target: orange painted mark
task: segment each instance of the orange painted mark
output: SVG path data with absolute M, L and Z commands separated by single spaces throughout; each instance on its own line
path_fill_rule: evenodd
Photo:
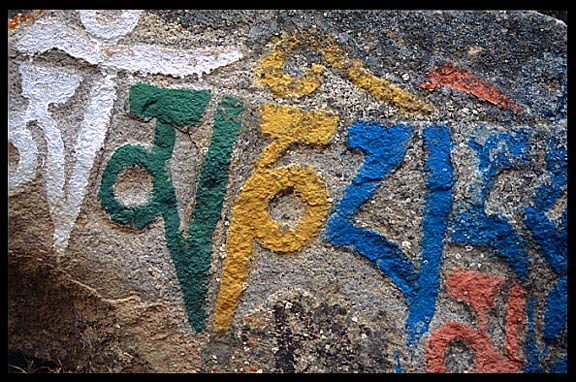
M 44 9 L 39 9 L 41 10 L 37 10 L 33 11 L 21 16 L 19 15 L 13 16 L 12 18 L 8 19 L 8 27 L 9 29 L 13 29 L 17 27 L 22 23 L 31 19 L 35 19 L 38 16 L 44 13 Z
M 458 270 L 445 281 L 450 295 L 465 302 L 473 308 L 477 321 L 476 330 L 467 324 L 451 321 L 432 333 L 428 342 L 425 356 L 428 371 L 436 373 L 448 373 L 445 363 L 446 348 L 457 338 L 463 339 L 473 349 L 475 357 L 474 368 L 476 372 L 485 373 L 511 373 L 520 372 L 523 363 L 519 355 L 520 347 L 519 338 L 525 322 L 525 290 L 517 284 L 512 285 L 508 297 L 505 333 L 504 356 L 500 355 L 491 342 L 487 332 L 487 313 L 493 306 L 496 295 L 505 283 L 503 279 L 480 273 L 461 270 Z
M 485 100 L 495 105 L 517 112 L 522 108 L 516 104 L 508 97 L 501 93 L 497 88 L 478 78 L 473 74 L 464 70 L 458 70 L 448 63 L 446 63 L 437 68 L 435 68 L 428 72 L 426 81 L 419 85 L 424 89 L 432 91 L 440 87 L 446 87 L 459 90 Z

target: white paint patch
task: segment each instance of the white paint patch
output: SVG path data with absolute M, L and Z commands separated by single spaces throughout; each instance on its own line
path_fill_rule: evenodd
M 25 29 L 23 35 L 15 44 L 16 48 L 21 52 L 31 54 L 43 53 L 52 49 L 57 49 L 65 52 L 71 56 L 77 58 L 84 60 L 91 64 L 97 64 L 103 61 L 103 55 L 99 46 L 95 44 L 93 40 L 87 36 L 84 31 L 74 28 L 65 27 L 50 20 L 40 19 L 33 24 L 31 28 Z
M 111 117 L 116 94 L 115 74 L 109 74 L 94 84 L 90 93 L 87 107 L 75 145 L 75 163 L 67 187 L 65 199 L 61 201 L 61 207 L 53 217 L 55 223 L 54 240 L 54 246 L 59 253 L 63 253 L 67 247 L 71 232 L 78 216 L 88 183 L 89 176 L 97 153 L 103 146 Z
M 58 69 L 37 66 L 32 64 L 24 63 L 19 67 L 22 78 L 22 95 L 31 101 L 29 108 L 35 109 L 47 110 L 48 104 L 58 104 L 66 102 L 74 93 L 79 84 L 82 79 L 80 75 L 66 72 Z
M 212 48 L 211 53 L 204 53 L 196 51 L 177 51 L 146 45 L 137 45 L 129 47 L 131 49 L 120 49 L 113 53 L 102 65 L 121 70 L 126 70 L 134 73 L 149 74 L 160 74 L 169 75 L 182 78 L 186 76 L 196 74 L 201 79 L 203 73 L 209 73 L 215 69 L 232 63 L 242 58 L 242 54 L 237 50 L 230 49 L 226 51 L 220 50 L 216 51 Z
M 20 159 L 18 167 L 15 175 L 9 178 L 10 189 L 14 189 L 33 179 L 35 172 L 37 149 L 30 132 L 26 127 L 28 122 L 36 121 L 45 134 L 47 143 L 49 166 L 53 173 L 56 168 L 64 166 L 63 142 L 57 129 L 55 121 L 51 118 L 48 112 L 48 105 L 53 104 L 63 103 L 73 95 L 81 80 L 80 76 L 70 74 L 37 67 L 29 64 L 20 65 L 22 95 L 30 101 L 25 112 L 9 121 L 9 139 L 18 148 Z M 47 185 L 58 188 L 63 182 L 63 176 L 47 177 Z
M 46 185 L 47 198 L 51 216 L 55 226 L 54 237 L 54 246 L 58 253 L 63 253 L 67 246 L 71 231 L 78 216 L 96 154 L 103 145 L 116 96 L 115 74 L 110 74 L 95 83 L 90 93 L 87 107 L 76 141 L 74 152 L 74 165 L 67 187 L 65 187 L 65 149 L 61 132 L 48 110 L 50 104 L 61 104 L 73 96 L 82 79 L 80 75 L 68 73 L 58 69 L 40 67 L 24 63 L 20 67 L 22 82 L 22 94 L 31 101 L 22 121 L 24 125 L 30 121 L 36 121 L 43 132 L 47 144 Z M 29 154 L 25 145 L 21 144 L 17 148 L 27 156 L 37 156 L 37 151 L 30 135 L 28 141 L 24 140 L 29 146 L 34 145 Z M 21 134 L 14 136 L 22 141 Z M 29 174 L 25 179 L 31 178 Z M 20 129 L 16 133 L 24 130 Z
M 18 165 L 15 171 L 9 175 L 9 191 L 17 190 L 23 185 L 33 179 L 36 174 L 36 163 L 38 152 L 37 147 L 32 137 L 31 133 L 26 127 L 28 119 L 28 113 L 26 112 L 8 120 L 8 140 L 14 145 L 18 151 L 19 156 Z
M 30 54 L 36 54 L 45 52 L 51 49 L 61 50 L 76 58 L 82 59 L 92 64 L 115 70 L 121 70 L 143 74 L 159 74 L 168 75 L 180 78 L 195 74 L 201 79 L 202 75 L 240 60 L 243 56 L 240 50 L 233 48 L 210 47 L 192 50 L 177 50 L 151 45 L 111 45 L 109 40 L 100 41 L 88 35 L 82 30 L 58 24 L 54 19 L 38 20 L 32 27 L 25 31 L 23 35 L 16 43 L 16 47 L 19 51 Z M 106 32 L 102 29 L 95 33 L 98 37 L 116 36 L 113 40 L 118 39 L 133 29 L 137 21 L 136 14 L 130 14 L 129 20 L 104 26 Z M 95 18 L 87 24 L 94 34 L 97 22 Z M 111 30 L 112 26 L 116 26 L 118 30 Z
M 122 10 L 119 18 L 114 22 L 107 24 L 101 24 L 97 19 L 97 10 L 80 10 L 80 16 L 82 23 L 88 32 L 97 37 L 110 43 L 115 43 L 122 37 L 130 33 L 134 29 L 138 22 L 141 12 L 138 10 Z
M 22 81 L 22 94 L 30 100 L 28 111 L 29 121 L 37 121 L 44 134 L 47 146 L 46 183 L 47 197 L 52 217 L 56 216 L 58 212 L 62 207 L 62 197 L 64 189 L 64 168 L 65 162 L 64 143 L 55 120 L 50 115 L 48 110 L 49 104 L 59 104 L 64 102 L 72 96 L 79 85 L 82 77 L 78 75 L 71 74 L 47 68 L 42 68 L 27 64 L 21 64 L 20 69 Z

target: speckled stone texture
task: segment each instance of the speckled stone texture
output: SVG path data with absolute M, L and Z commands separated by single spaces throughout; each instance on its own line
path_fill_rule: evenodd
M 71 372 L 382 373 L 567 373 L 567 14 L 529 11 L 395 10 L 172 10 L 112 11 L 47 10 L 8 29 L 9 188 L 8 205 L 8 350 L 58 363 Z

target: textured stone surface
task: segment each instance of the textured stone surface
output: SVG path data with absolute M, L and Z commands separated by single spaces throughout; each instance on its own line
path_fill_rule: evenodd
M 364 373 L 489 372 L 567 372 L 567 26 L 563 21 L 534 11 L 252 10 L 48 11 L 9 27 L 9 89 L 8 349 L 43 359 L 61 361 L 67 370 L 89 372 L 360 372 Z

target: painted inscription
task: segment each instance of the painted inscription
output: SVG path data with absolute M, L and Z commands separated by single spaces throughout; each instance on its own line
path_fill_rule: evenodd
M 222 281 L 217 300 L 215 316 L 215 326 L 217 330 L 228 330 L 247 275 L 248 266 L 253 255 L 253 241 L 258 238 L 261 245 L 276 252 L 291 253 L 301 249 L 320 229 L 326 216 L 327 202 L 322 181 L 314 171 L 301 169 L 293 165 L 271 169 L 267 169 L 290 144 L 298 142 L 313 144 L 327 144 L 328 139 L 335 131 L 338 117 L 318 112 L 305 114 L 302 110 L 292 107 L 265 105 L 261 108 L 262 132 L 271 136 L 272 142 L 265 150 L 256 164 L 255 172 L 246 183 L 240 196 L 236 201 L 228 236 Z M 417 111 L 426 112 L 432 111 L 433 107 L 382 78 L 376 76 L 366 69 L 360 60 L 351 57 L 330 37 L 311 32 L 295 32 L 275 43 L 269 54 L 261 59 L 256 70 L 257 81 L 260 86 L 269 88 L 276 98 L 308 96 L 321 86 L 321 75 L 324 67 L 315 63 L 303 73 L 302 78 L 295 78 L 284 71 L 284 66 L 291 53 L 299 46 L 311 48 L 318 52 L 331 67 L 347 76 L 357 87 L 371 93 L 376 99 L 396 105 L 403 112 Z M 267 206 L 274 196 L 288 188 L 292 189 L 307 205 L 306 215 L 295 229 L 282 232 L 269 215 Z M 327 130 L 321 135 L 322 129 Z
M 507 96 L 501 93 L 495 86 L 491 85 L 485 81 L 480 79 L 472 73 L 464 70 L 458 70 L 448 63 L 445 63 L 437 68 L 434 68 L 428 72 L 426 81 L 421 84 L 422 88 L 432 91 L 440 87 L 446 87 L 462 91 L 466 93 L 470 94 L 506 109 L 510 109 L 514 112 L 518 112 L 522 109 Z
M 338 117 L 324 112 L 305 112 L 297 108 L 265 104 L 260 108 L 262 133 L 270 137 L 271 141 L 256 163 L 254 172 L 243 187 L 242 191 L 235 203 L 226 245 L 227 256 L 223 266 L 222 280 L 216 303 L 215 326 L 217 330 L 228 330 L 239 298 L 248 275 L 249 262 L 254 255 L 254 240 L 258 241 L 260 245 L 279 253 L 292 253 L 301 249 L 313 239 L 322 227 L 328 212 L 327 193 L 323 182 L 313 168 L 297 165 L 271 167 L 292 144 L 301 143 L 312 145 L 326 145 L 330 137 L 335 133 Z M 267 205 L 275 196 L 286 189 L 292 189 L 297 196 L 301 198 L 306 207 L 305 215 L 296 227 L 283 231 L 270 215 Z
M 469 185 L 469 191 L 472 195 L 470 202 L 465 205 L 457 206 L 454 217 L 451 223 L 452 230 L 451 239 L 452 243 L 469 244 L 476 246 L 492 248 L 496 254 L 506 261 L 521 281 L 525 281 L 529 271 L 529 261 L 524 238 L 517 233 L 507 217 L 500 215 L 487 215 L 486 210 L 486 200 L 497 176 L 502 170 L 509 170 L 528 161 L 528 144 L 529 136 L 526 130 L 514 133 L 502 133 L 489 135 L 484 143 L 480 143 L 477 138 L 470 138 L 469 145 L 476 153 L 479 163 L 478 172 L 481 176 L 480 185 Z M 483 132 L 484 128 L 480 128 L 478 132 Z
M 348 53 L 329 35 L 321 35 L 315 32 L 300 32 L 296 31 L 277 42 L 272 49 L 270 54 L 261 59 L 256 70 L 257 81 L 259 85 L 269 87 L 273 95 L 280 98 L 290 96 L 300 97 L 309 95 L 320 87 L 322 83 L 321 76 L 324 69 L 322 65 L 314 63 L 306 70 L 301 78 L 294 78 L 284 71 L 284 66 L 293 50 L 299 46 L 313 49 L 319 53 L 330 67 L 340 72 L 348 78 L 359 88 L 367 91 L 380 101 L 391 103 L 404 112 L 433 112 L 434 107 L 408 92 L 391 83 L 384 78 L 376 76 L 367 69 L 359 59 L 349 57 Z
M 8 127 L 10 141 L 18 151 L 20 159 L 16 169 L 9 179 L 10 192 L 17 192 L 36 176 L 38 148 L 26 123 L 37 121 L 47 142 L 46 189 L 52 219 L 54 226 L 53 247 L 59 255 L 64 254 L 81 206 L 96 155 L 103 145 L 109 126 L 117 91 L 116 78 L 119 71 L 148 74 L 162 74 L 180 77 L 195 75 L 199 77 L 217 68 L 239 60 L 242 56 L 239 50 L 230 48 L 225 49 L 209 48 L 209 54 L 203 50 L 175 51 L 150 45 L 123 45 L 117 43 L 135 28 L 142 13 L 138 10 L 123 10 L 117 20 L 108 24 L 99 22 L 95 10 L 80 10 L 80 19 L 86 31 L 62 24 L 54 19 L 47 18 L 39 19 L 16 40 L 15 46 L 18 51 L 33 57 L 53 49 L 57 49 L 75 58 L 98 66 L 101 73 L 93 82 L 83 120 L 79 128 L 74 147 L 65 147 L 60 128 L 47 109 L 50 104 L 60 104 L 73 97 L 81 82 L 93 78 L 79 72 L 52 68 L 32 63 L 19 64 L 23 88 L 22 95 L 30 101 L 28 108 L 22 114 L 10 115 Z M 73 169 L 69 180 L 65 179 L 66 150 L 73 155 Z
M 508 268 L 515 279 L 509 281 L 490 274 L 457 269 L 444 280 L 449 295 L 471 307 L 476 323 L 449 321 L 430 333 L 427 339 L 425 361 L 429 372 L 446 372 L 446 350 L 455 339 L 462 339 L 474 350 L 474 372 L 541 372 L 545 367 L 556 373 L 567 371 L 567 357 L 550 360 L 549 351 L 567 338 L 567 209 L 562 210 L 559 218 L 551 218 L 550 211 L 567 193 L 567 154 L 564 142 L 552 137 L 542 156 L 545 164 L 541 181 L 523 210 L 523 232 L 506 215 L 487 212 L 487 201 L 499 174 L 531 163 L 531 130 L 493 133 L 480 125 L 466 143 L 475 157 L 477 177 L 466 191 L 472 196 L 454 206 L 453 199 L 454 172 L 451 160 L 452 143 L 449 126 L 433 123 L 422 129 L 423 144 L 427 153 L 424 169 L 426 188 L 420 253 L 413 263 L 398 244 L 376 231 L 355 226 L 355 215 L 404 161 L 417 130 L 408 124 L 384 125 L 378 122 L 355 121 L 348 130 L 347 148 L 363 152 L 363 165 L 330 212 L 329 194 L 317 170 L 301 164 L 274 166 L 293 144 L 328 145 L 340 120 L 337 113 L 266 103 L 259 106 L 261 133 L 271 141 L 262 152 L 234 204 L 226 242 L 226 255 L 214 315 L 215 330 L 228 332 L 250 271 L 250 263 L 260 246 L 286 256 L 307 247 L 326 225 L 326 241 L 367 258 L 378 272 L 390 279 L 403 295 L 409 313 L 406 321 L 407 345 L 414 348 L 426 334 L 436 310 L 445 244 L 470 245 L 495 254 Z M 37 174 L 38 148 L 28 123 L 35 122 L 46 140 L 47 149 L 45 187 L 54 227 L 54 247 L 59 254 L 64 252 L 80 210 L 95 158 L 104 143 L 116 99 L 118 72 L 198 77 L 243 58 L 236 48 L 211 48 L 181 51 L 149 45 L 125 45 L 120 41 L 137 27 L 141 11 L 124 11 L 114 23 L 100 24 L 95 11 L 79 11 L 85 31 L 47 19 L 39 20 L 19 36 L 15 49 L 31 56 L 56 49 L 99 68 L 100 74 L 88 76 L 68 69 L 50 67 L 32 62 L 18 65 L 26 107 L 23 112 L 9 114 L 8 137 L 19 153 L 18 165 L 9 178 L 9 192 L 19 192 Z M 145 120 L 155 119 L 153 147 L 130 144 L 117 148 L 104 170 L 98 196 L 101 206 L 115 223 L 141 229 L 162 217 L 167 245 L 181 287 L 190 325 L 199 333 L 206 327 L 206 301 L 213 234 L 221 214 L 233 146 L 238 136 L 244 104 L 230 95 L 218 100 L 210 144 L 198 175 L 196 198 L 186 232 L 181 231 L 175 191 L 168 165 L 180 127 L 195 128 L 203 117 L 212 98 L 211 90 L 167 89 L 140 82 L 129 89 L 130 113 Z M 360 60 L 353 58 L 331 37 L 312 32 L 295 32 L 277 41 L 256 66 L 256 81 L 276 98 L 292 99 L 311 95 L 322 86 L 323 65 L 313 63 L 299 79 L 285 72 L 285 63 L 297 48 L 311 48 L 333 69 L 364 91 L 404 112 L 430 113 L 435 107 L 369 71 Z M 442 86 L 463 91 L 516 113 L 522 108 L 491 85 L 468 72 L 446 64 L 430 71 L 421 87 L 431 91 Z M 85 80 L 91 86 L 74 147 L 65 147 L 62 132 L 50 109 L 71 99 Z M 125 206 L 113 192 L 121 170 L 137 166 L 152 175 L 151 198 L 142 206 Z M 291 190 L 305 205 L 305 215 L 294 228 L 282 229 L 272 218 L 268 206 L 274 197 Z M 531 242 L 554 275 L 543 299 L 531 294 Z M 504 344 L 500 350 L 489 336 L 489 317 L 495 309 L 497 296 L 507 291 Z M 74 152 L 69 179 L 65 180 L 66 151 Z M 543 307 L 544 317 L 537 318 L 536 307 Z
M 541 250 L 541 254 L 556 277 L 548 294 L 545 306 L 544 329 L 542 335 L 545 348 L 542 352 L 539 348 L 535 331 L 535 320 L 534 313 L 538 301 L 533 297 L 530 298 L 528 304 L 528 331 L 525 349 L 527 359 L 525 372 L 542 372 L 541 363 L 548 353 L 549 347 L 555 343 L 566 339 L 567 332 L 568 282 L 568 266 L 567 207 L 562 212 L 559 221 L 555 222 L 547 214 L 567 189 L 567 151 L 558 138 L 554 137 L 549 142 L 548 149 L 545 155 L 546 163 L 546 181 L 535 190 L 531 205 L 525 206 L 525 224 L 533 239 Z M 568 361 L 565 356 L 554 361 L 552 372 L 567 373 Z
M 428 150 L 428 158 L 426 164 L 428 193 L 426 197 L 423 225 L 422 251 L 419 258 L 420 270 L 416 270 L 414 265 L 406 257 L 397 243 L 388 240 L 381 234 L 369 229 L 359 228 L 354 225 L 354 217 L 361 205 L 368 201 L 385 178 L 391 175 L 403 160 L 409 141 L 413 133 L 413 127 L 402 125 L 384 128 L 378 123 L 356 123 L 348 130 L 348 146 L 352 149 L 361 149 L 365 156 L 364 163 L 341 199 L 336 205 L 327 225 L 326 235 L 329 242 L 335 245 L 351 246 L 356 252 L 369 259 L 375 268 L 391 279 L 394 284 L 402 291 L 409 309 L 407 323 L 410 343 L 415 343 L 427 329 L 434 312 L 439 284 L 438 274 L 441 262 L 447 225 L 447 219 L 451 211 L 452 199 L 452 167 L 449 155 L 451 142 L 448 129 L 443 126 L 432 125 L 425 129 L 423 135 L 425 144 Z
M 451 296 L 468 304 L 474 312 L 476 320 L 476 329 L 468 325 L 453 321 L 449 322 L 432 333 L 427 344 L 426 357 L 428 371 L 438 373 L 446 373 L 445 356 L 448 345 L 458 337 L 467 342 L 474 352 L 474 371 L 484 373 L 512 373 L 519 372 L 523 366 L 519 355 L 520 347 L 519 337 L 525 324 L 525 290 L 517 284 L 511 285 L 508 297 L 505 330 L 504 356 L 500 355 L 492 343 L 487 333 L 488 321 L 488 311 L 493 308 L 496 295 L 504 286 L 504 279 L 473 271 L 458 270 L 445 281 Z
M 467 205 L 452 206 L 452 176 L 450 131 L 447 127 L 433 125 L 424 129 L 423 135 L 428 154 L 426 169 L 428 193 L 425 199 L 422 245 L 418 266 L 409 261 L 398 245 L 377 232 L 353 226 L 353 218 L 358 208 L 371 198 L 376 188 L 401 163 L 413 132 L 409 126 L 401 125 L 385 128 L 377 123 L 355 122 L 348 132 L 349 148 L 362 150 L 366 156 L 364 164 L 343 197 L 336 205 L 327 224 L 326 239 L 333 244 L 347 246 L 366 257 L 403 292 L 409 311 L 407 322 L 408 344 L 414 344 L 426 333 L 435 311 L 444 243 L 466 244 L 490 249 L 510 266 L 521 284 L 526 283 L 529 271 L 529 260 L 526 249 L 529 238 L 515 229 L 506 216 L 486 213 L 486 200 L 498 174 L 504 170 L 511 170 L 528 162 L 530 133 L 526 130 L 510 133 L 481 133 L 482 139 L 470 138 L 469 145 L 478 157 L 480 180 L 468 188 L 473 197 Z M 284 72 L 284 65 L 291 52 L 300 46 L 315 49 L 332 68 L 344 73 L 360 88 L 371 92 L 376 98 L 394 104 L 404 111 L 431 111 L 413 96 L 404 98 L 389 88 L 387 82 L 377 81 L 363 70 L 357 60 L 350 60 L 343 50 L 329 38 L 321 38 L 314 34 L 295 33 L 275 43 L 270 54 L 261 59 L 257 72 L 257 83 L 270 89 L 275 97 L 303 97 L 311 94 L 321 86 L 323 66 L 314 64 L 298 79 Z M 476 370 L 517 371 L 523 365 L 518 363 L 519 335 L 526 306 L 523 287 L 515 284 L 510 293 L 506 358 L 515 361 L 510 364 L 496 353 L 482 329 L 471 334 L 469 327 L 449 324 L 451 333 L 472 341 L 478 354 Z M 241 292 L 253 247 L 252 241 L 230 240 L 241 227 L 247 227 L 246 232 L 256 231 L 249 218 L 242 222 L 240 216 L 253 216 L 254 210 L 236 206 L 234 228 L 229 233 L 229 244 L 246 247 L 240 259 L 226 259 L 224 275 L 237 275 L 222 282 L 217 303 L 216 328 L 223 329 L 229 328 L 233 309 Z M 440 71 L 430 73 L 423 87 L 429 90 L 446 85 L 466 92 L 517 113 L 521 108 L 492 86 L 468 72 L 454 70 L 445 64 Z M 561 278 L 548 296 L 548 312 L 545 321 L 547 338 L 558 338 L 564 331 L 564 324 L 558 324 L 558 318 L 565 316 L 565 278 Z M 554 232 L 556 236 L 561 235 L 554 224 L 545 219 L 545 209 L 537 214 L 540 232 Z M 562 189 L 562 180 L 558 189 L 546 204 L 548 210 Z M 528 342 L 535 360 L 541 356 L 534 343 Z M 558 255 L 549 255 L 550 261 L 557 262 Z M 291 252 L 279 247 L 275 252 Z M 487 366 L 491 361 L 500 360 L 495 365 Z M 268 213 L 262 208 L 262 216 Z M 225 296 L 230 302 L 222 302 Z
M 524 209 L 526 233 L 517 232 L 506 216 L 486 213 L 486 200 L 498 173 L 504 170 L 511 170 L 530 161 L 529 132 L 525 129 L 512 133 L 489 134 L 482 144 L 475 137 L 469 140 L 470 147 L 476 152 L 479 162 L 480 184 L 468 186 L 472 197 L 467 204 L 456 207 L 450 223 L 451 233 L 450 241 L 459 244 L 469 244 L 491 250 L 505 262 L 515 274 L 523 287 L 529 288 L 530 260 L 528 253 L 528 241 L 532 240 L 538 245 L 541 254 L 557 278 L 548 293 L 545 304 L 542 336 L 545 347 L 542 352 L 537 345 L 534 311 L 539 302 L 532 296 L 528 297 L 526 308 L 528 331 L 525 344 L 526 363 L 523 369 L 528 372 L 541 372 L 541 363 L 547 354 L 549 346 L 566 337 L 567 307 L 567 209 L 563 209 L 559 221 L 555 222 L 546 215 L 567 189 L 567 151 L 557 137 L 551 138 L 544 156 L 546 164 L 546 172 L 542 184 L 536 188 L 533 199 Z M 561 371 L 567 368 L 567 358 L 557 359 L 552 370 Z
M 18 150 L 21 159 L 15 172 L 9 179 L 10 190 L 16 190 L 35 177 L 38 151 L 30 131 L 27 126 L 28 122 L 36 121 L 41 129 L 47 142 L 46 181 L 47 198 L 52 219 L 55 225 L 53 237 L 55 250 L 59 253 L 63 253 L 68 243 L 69 237 L 81 206 L 93 162 L 104 141 L 115 98 L 116 91 L 113 73 L 95 81 L 90 93 L 87 107 L 76 139 L 75 154 L 71 175 L 65 187 L 65 147 L 58 124 L 50 115 L 49 108 L 50 104 L 62 104 L 73 96 L 83 78 L 81 75 L 51 68 L 21 63 L 20 70 L 22 85 L 22 95 L 30 101 L 24 113 L 9 118 L 9 140 Z
M 109 213 L 113 221 L 140 229 L 162 216 L 164 224 L 167 245 L 180 283 L 190 324 L 198 332 L 204 329 L 206 314 L 204 307 L 207 291 L 207 279 L 209 272 L 212 237 L 220 215 L 228 177 L 228 168 L 233 145 L 237 138 L 240 127 L 240 115 L 243 109 L 242 103 L 233 97 L 225 97 L 218 105 L 211 142 L 199 174 L 195 205 L 188 223 L 188 235 L 184 236 L 181 231 L 174 186 L 168 168 L 168 162 L 172 156 L 176 137 L 175 127 L 194 128 L 203 116 L 211 96 L 209 90 L 167 89 L 160 88 L 144 83 L 133 85 L 130 94 L 130 113 L 146 120 L 156 118 L 153 147 L 149 150 L 140 145 L 126 145 L 117 149 L 109 161 L 103 174 L 99 195 L 103 209 Z M 132 166 L 142 168 L 152 176 L 152 196 L 146 205 L 128 207 L 117 201 L 113 188 L 121 171 Z
M 242 54 L 238 49 L 232 48 L 207 47 L 193 50 L 177 50 L 145 44 L 133 44 L 127 45 L 120 43 L 120 39 L 129 33 L 135 28 L 141 14 L 140 10 L 123 10 L 118 20 L 109 24 L 102 24 L 97 21 L 96 11 L 84 10 L 79 12 L 82 23 L 90 35 L 86 35 L 83 30 L 70 26 L 64 26 L 52 19 L 45 19 L 39 20 L 17 41 L 17 49 L 22 52 L 32 54 L 42 53 L 54 48 L 65 52 L 71 56 L 85 61 L 100 68 L 117 71 L 122 70 L 134 73 L 149 74 L 161 74 L 184 78 L 185 76 L 196 75 L 200 78 L 218 68 L 235 62 L 242 58 Z

